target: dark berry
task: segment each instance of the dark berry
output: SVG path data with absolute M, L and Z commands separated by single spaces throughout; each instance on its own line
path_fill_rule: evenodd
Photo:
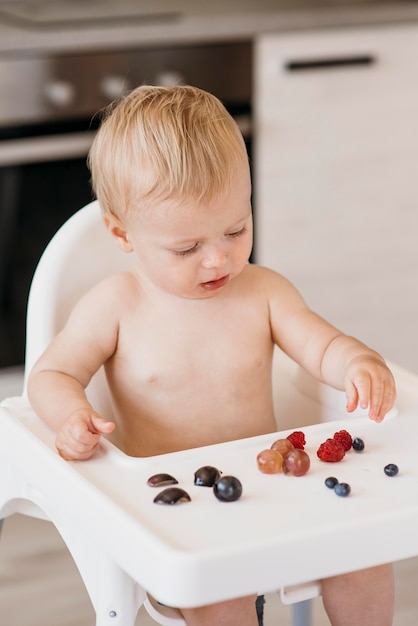
M 303 450 L 306 443 L 305 436 L 303 432 L 301 431 L 295 431 L 286 438 L 293 444 L 294 448 L 302 449 Z
M 397 475 L 399 470 L 398 466 L 396 464 L 390 463 L 384 467 L 384 471 L 387 476 L 392 477 Z
M 231 476 L 224 476 L 218 480 L 215 484 L 213 488 L 214 494 L 219 500 L 228 502 L 238 500 L 242 493 L 242 485 L 238 478 Z
M 363 451 L 365 447 L 364 441 L 360 438 L 359 437 L 355 437 L 353 440 L 352 445 L 353 449 L 358 452 Z
M 325 484 L 328 488 L 333 489 L 339 482 L 337 478 L 331 476 L 325 479 Z
M 346 451 L 350 450 L 352 446 L 352 438 L 350 434 L 345 430 L 341 430 L 337 432 L 336 432 L 333 437 L 335 440 L 340 442 L 344 449 Z
M 350 494 L 351 490 L 350 485 L 346 483 L 339 483 L 335 485 L 334 490 L 337 495 L 342 497 L 346 497 Z

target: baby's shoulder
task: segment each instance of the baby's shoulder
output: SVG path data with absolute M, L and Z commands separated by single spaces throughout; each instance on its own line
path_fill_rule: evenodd
M 130 302 L 133 297 L 137 297 L 139 289 L 138 281 L 134 273 L 130 270 L 128 270 L 108 275 L 93 286 L 80 298 L 80 305 L 91 306 L 97 309 L 101 307 L 106 310 L 116 305 L 119 307 L 125 302 Z
M 258 284 L 258 285 L 267 289 L 272 288 L 280 288 L 281 285 L 284 288 L 290 284 L 289 280 L 275 270 L 259 265 L 250 262 L 246 267 L 243 274 L 244 280 Z

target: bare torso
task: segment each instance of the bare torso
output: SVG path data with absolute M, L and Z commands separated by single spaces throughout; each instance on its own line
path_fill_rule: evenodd
M 274 431 L 275 427 L 272 404 L 271 381 L 271 367 L 273 346 L 269 321 L 268 304 L 258 283 L 255 268 L 249 266 L 217 296 L 201 300 L 188 300 L 162 294 L 160 298 L 138 298 L 138 306 L 122 306 L 123 317 L 120 321 L 117 350 L 106 365 L 106 372 L 112 393 L 118 425 L 126 454 L 134 456 L 145 456 L 216 443 Z

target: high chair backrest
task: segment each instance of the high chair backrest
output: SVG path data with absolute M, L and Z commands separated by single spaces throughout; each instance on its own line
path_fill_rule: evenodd
M 34 275 L 28 301 L 24 395 L 28 375 L 34 363 L 64 325 L 72 308 L 80 297 L 105 276 L 129 267 L 134 261 L 131 254 L 121 252 L 105 228 L 98 202 L 93 201 L 73 215 L 56 233 L 43 253 Z M 295 363 L 276 348 L 273 375 L 273 389 L 277 422 L 280 429 L 337 418 L 344 417 L 344 395 L 314 380 Z M 98 412 L 108 419 L 113 419 L 109 393 L 102 367 L 91 381 L 86 391 L 90 401 Z
M 93 201 L 73 215 L 56 233 L 46 248 L 38 264 L 32 282 L 28 302 L 26 329 L 25 379 L 24 390 L 25 395 L 28 374 L 37 359 L 64 325 L 71 310 L 79 298 L 95 284 L 107 275 L 122 270 L 133 263 L 132 256 L 120 250 L 105 228 L 98 202 Z M 92 380 L 87 390 L 88 397 L 98 411 L 110 420 L 112 416 L 110 400 L 103 372 L 99 371 Z

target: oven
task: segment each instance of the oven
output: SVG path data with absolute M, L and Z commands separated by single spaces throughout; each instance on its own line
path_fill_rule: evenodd
M 244 42 L 191 45 L 71 54 L 5 54 L 0 57 L 0 367 L 23 364 L 24 355 L 26 303 L 31 279 L 38 260 L 48 241 L 63 222 L 92 198 L 86 159 L 98 122 L 97 112 L 126 91 L 144 83 L 159 84 L 193 84 L 214 93 L 221 99 L 236 119 L 243 133 L 251 158 L 252 43 Z

